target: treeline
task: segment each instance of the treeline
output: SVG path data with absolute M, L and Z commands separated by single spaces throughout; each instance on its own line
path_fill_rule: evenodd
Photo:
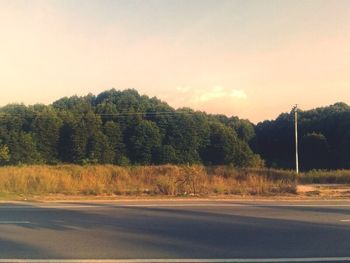
M 302 170 L 321 169 L 350 169 L 350 107 L 344 103 L 337 103 L 328 107 L 317 108 L 313 110 L 305 111 L 299 110 L 299 132 L 300 166 Z M 265 121 L 256 125 L 256 137 L 251 141 L 251 145 L 255 152 L 260 154 L 268 166 L 284 168 L 293 168 L 295 159 L 294 142 L 294 112 L 281 114 L 276 120 L 270 121 Z
M 221 115 L 212 115 L 185 108 L 176 110 L 158 99 L 140 95 L 136 90 L 119 91 L 112 89 L 95 96 L 91 94 L 81 97 L 76 96 L 60 99 L 50 105 L 39 104 L 31 106 L 20 104 L 11 104 L 0 108 L 0 165 L 73 163 L 78 164 L 116 164 L 120 165 L 177 164 L 230 165 L 237 167 L 260 167 L 265 165 L 269 167 L 293 169 L 295 160 L 294 141 L 294 112 L 284 113 L 274 120 L 262 122 L 255 126 L 247 120 Z M 350 107 L 344 103 L 337 103 L 331 106 L 307 111 L 299 110 L 299 130 L 300 166 L 302 170 L 321 169 L 350 169 Z
M 125 165 L 132 164 L 195 164 L 216 165 L 227 164 L 238 167 L 257 166 L 262 166 L 263 162 L 258 155 L 251 150 L 249 143 L 255 136 L 254 126 L 248 121 L 233 117 L 229 118 L 222 115 L 211 115 L 186 108 L 176 110 L 158 99 L 140 95 L 134 90 L 118 91 L 113 89 L 95 96 L 91 94 L 83 97 L 62 98 L 50 105 L 40 105 L 27 106 L 20 104 L 12 104 L 0 108 L 0 164 L 5 165 L 32 164 L 47 164 L 68 163 L 85 164 L 92 163 Z

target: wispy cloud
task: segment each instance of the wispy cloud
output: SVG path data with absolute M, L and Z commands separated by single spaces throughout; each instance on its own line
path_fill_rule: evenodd
M 188 86 L 178 86 L 177 88 L 176 86 L 176 91 L 180 93 L 187 93 L 190 89 L 190 87 Z
M 231 91 L 229 95 L 230 97 L 234 97 L 240 99 L 247 99 L 248 97 L 245 91 L 240 89 L 238 89 L 240 90 L 235 89 L 231 90 Z
M 183 94 L 181 95 L 186 95 L 186 98 L 189 102 L 194 103 L 203 103 L 218 99 L 227 98 L 243 99 L 247 99 L 248 97 L 245 91 L 241 89 L 229 89 L 225 88 L 222 86 L 215 86 L 210 88 L 202 89 L 197 88 L 193 88 L 186 86 L 181 86 L 176 88 L 177 92 Z

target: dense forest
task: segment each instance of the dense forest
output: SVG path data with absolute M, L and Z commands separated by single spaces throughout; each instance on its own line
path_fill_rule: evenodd
M 0 108 L 0 165 L 73 163 L 80 164 L 91 164 L 95 163 L 124 165 L 135 164 L 182 164 L 231 165 L 237 167 L 260 167 L 264 165 L 271 167 L 290 169 L 294 167 L 295 158 L 294 143 L 294 112 L 284 113 L 272 121 L 266 121 L 254 125 L 247 120 L 221 115 L 213 115 L 185 108 L 175 109 L 159 99 L 140 95 L 135 89 L 120 91 L 112 89 L 95 96 L 91 94 L 81 97 L 76 96 L 62 98 L 49 105 L 38 104 L 31 106 L 20 104 L 11 104 Z M 342 102 L 330 106 L 307 111 L 299 111 L 299 130 L 300 164 L 302 170 L 350 168 L 350 107 Z
M 186 108 L 176 110 L 158 99 L 140 95 L 134 90 L 118 91 L 113 89 L 95 96 L 90 94 L 83 97 L 62 98 L 49 105 L 38 104 L 31 106 L 26 106 L 22 104 L 11 104 L 0 108 L 0 165 L 72 163 L 81 164 L 95 163 L 124 165 L 133 164 L 190 164 L 199 163 L 210 165 L 230 164 L 237 167 L 256 166 L 264 165 L 258 154 L 253 153 L 249 145 L 250 141 L 255 137 L 254 127 L 249 121 L 221 115 L 211 115 Z
M 350 169 L 350 107 L 344 103 L 337 103 L 328 107 L 322 107 L 307 111 L 298 110 L 299 138 L 299 147 L 300 165 L 302 170 L 319 169 Z M 250 143 L 255 152 L 260 154 L 268 166 L 283 168 L 293 168 L 295 159 L 294 128 L 294 112 L 281 114 L 276 120 L 260 122 L 255 128 L 256 135 Z

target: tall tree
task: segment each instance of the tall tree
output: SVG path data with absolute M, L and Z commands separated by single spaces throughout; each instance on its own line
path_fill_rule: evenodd
M 107 121 L 104 125 L 103 131 L 104 130 L 105 137 L 107 138 L 110 149 L 110 163 L 122 164 L 125 159 L 127 158 L 126 155 L 126 149 L 123 140 L 123 135 L 120 128 L 118 124 L 112 121 Z
M 9 150 L 10 154 L 10 164 L 31 164 L 40 163 L 44 160 L 37 150 L 35 142 L 33 138 L 32 134 L 23 132 L 10 132 L 9 136 L 9 140 L 7 143 Z
M 161 138 L 159 130 L 157 126 L 153 122 L 144 120 L 139 123 L 135 128 L 130 139 L 130 155 L 131 159 L 134 163 L 141 164 L 148 164 L 155 163 L 156 152 L 160 146 L 161 142 Z
M 45 162 L 50 163 L 54 163 L 58 162 L 58 145 L 60 130 L 62 123 L 62 121 L 58 118 L 56 113 L 51 109 L 45 109 L 44 111 L 37 114 L 32 124 L 32 130 L 36 143 L 38 151 L 41 155 L 41 156 L 45 156 Z
M 324 135 L 320 133 L 309 133 L 304 135 L 301 141 L 300 154 L 300 165 L 301 169 L 305 170 L 314 169 L 324 169 L 329 167 L 330 159 L 329 147 L 326 139 Z

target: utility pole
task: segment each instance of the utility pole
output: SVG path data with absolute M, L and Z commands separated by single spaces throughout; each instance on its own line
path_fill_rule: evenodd
M 293 109 L 294 111 L 295 134 L 295 166 L 296 172 L 298 175 L 299 171 L 299 166 L 298 149 L 298 105 L 296 104 Z

